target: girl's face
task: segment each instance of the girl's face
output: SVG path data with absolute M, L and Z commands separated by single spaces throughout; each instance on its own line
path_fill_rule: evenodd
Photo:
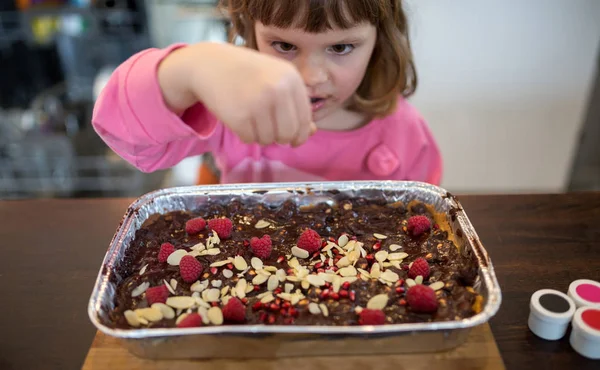
M 257 47 L 259 51 L 288 60 L 294 64 L 300 73 L 308 89 L 313 113 L 313 120 L 317 122 L 335 112 L 345 108 L 348 101 L 353 95 L 363 79 L 374 48 L 377 34 L 376 28 L 372 24 L 366 23 L 360 24 L 348 29 L 335 29 L 320 33 L 310 33 L 298 28 L 282 29 L 256 22 L 255 28 Z

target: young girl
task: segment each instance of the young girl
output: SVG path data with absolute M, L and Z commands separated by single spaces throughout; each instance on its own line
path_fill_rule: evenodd
M 93 119 L 95 129 L 111 148 L 142 171 L 148 172 L 173 166 L 186 157 L 211 152 L 221 173 L 221 183 L 345 180 L 415 180 L 439 184 L 442 166 L 439 150 L 427 125 L 418 113 L 405 99 L 415 91 L 417 79 L 408 37 L 407 21 L 400 0 L 222 0 L 222 5 L 231 17 L 234 35 L 242 39 L 246 47 L 223 44 L 201 43 L 193 45 L 174 45 L 164 50 L 152 49 L 138 53 L 125 62 L 115 71 L 96 104 Z

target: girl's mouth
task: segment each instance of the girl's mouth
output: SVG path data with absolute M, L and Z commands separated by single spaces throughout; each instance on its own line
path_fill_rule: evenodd
M 325 98 L 317 97 L 311 97 L 310 100 L 312 108 L 312 111 L 315 112 L 321 109 L 325 104 L 326 100 Z

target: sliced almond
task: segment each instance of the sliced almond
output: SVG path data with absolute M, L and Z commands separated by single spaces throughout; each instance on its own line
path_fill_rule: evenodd
M 198 281 L 191 285 L 190 290 L 193 292 L 200 292 L 200 293 L 205 290 L 208 286 L 209 285 L 209 281 L 207 280 L 203 280 L 205 281 Z
M 168 264 L 172 266 L 178 266 L 181 260 L 184 256 L 188 254 L 187 250 L 182 249 L 178 249 L 169 255 L 167 259 Z
M 267 281 L 269 278 L 269 276 L 267 275 L 262 274 L 258 273 L 252 280 L 252 284 L 255 285 L 260 285 Z
M 280 282 L 284 282 L 286 279 L 287 274 L 286 274 L 285 270 L 281 269 L 278 269 L 275 274 L 279 280 Z
M 268 276 L 267 277 L 271 275 L 271 272 L 265 269 L 261 269 L 263 270 L 259 270 L 258 269 L 257 274 Z
M 401 246 L 397 244 L 393 244 L 389 246 L 389 250 L 393 252 L 398 251 L 396 250 L 402 249 L 402 246 Z
M 221 252 L 219 248 L 212 248 L 200 252 L 201 257 L 202 256 L 209 255 L 217 255 Z
M 221 301 L 223 305 L 227 305 L 228 301 L 233 297 L 229 295 L 224 295 L 221 299 Z
M 261 298 L 261 303 L 268 303 L 274 300 L 275 299 L 272 293 L 270 291 L 269 294 Z
M 254 286 L 251 284 L 247 284 L 246 287 L 245 291 L 246 293 L 247 294 L 254 290 Z
M 171 279 L 170 281 L 170 285 L 173 289 L 174 290 L 178 289 L 177 288 L 178 283 L 176 279 Z
M 306 275 L 306 280 L 312 285 L 318 287 L 325 285 L 325 280 L 321 277 L 317 275 L 308 275 L 307 277 Z
M 174 295 L 176 294 L 175 292 L 169 283 L 164 279 L 163 278 L 163 283 L 169 291 L 170 293 Z
M 360 314 L 363 310 L 364 309 L 360 306 L 356 306 L 354 310 L 356 314 Z
M 361 274 L 361 278 L 363 276 L 367 276 L 365 277 L 369 278 L 371 277 L 369 272 L 363 269 L 359 268 L 357 268 L 357 271 Z
M 290 283 L 287 283 L 284 285 L 284 289 L 285 293 L 289 293 L 293 290 L 294 286 L 294 285 Z
M 140 269 L 139 274 L 139 275 L 143 275 L 145 272 L 148 266 L 148 264 L 146 264 Z
M 134 327 L 138 327 L 142 324 L 141 323 L 138 316 L 134 311 L 130 310 L 127 310 L 124 312 L 124 316 L 129 325 Z
M 329 316 L 329 312 L 327 306 L 325 304 L 321 303 L 319 306 L 321 310 L 324 317 L 328 317 Z
M 405 283 L 409 288 L 414 286 L 418 284 L 413 279 L 409 278 L 405 280 Z
M 397 253 L 391 253 L 387 255 L 388 260 L 392 261 L 401 260 L 409 256 L 408 255 L 408 254 L 404 252 L 401 252 Z
M 273 266 L 266 266 L 262 269 L 267 272 L 272 273 L 277 271 L 277 267 Z
M 263 267 L 263 261 L 260 259 L 256 257 L 253 257 L 251 260 L 251 266 L 256 270 L 261 270 Z
M 241 271 L 245 270 L 248 266 L 247 262 L 245 261 L 243 257 L 239 256 L 236 256 L 233 263 L 236 269 L 240 271 Z
M 221 288 L 222 284 L 222 280 L 213 280 L 211 283 L 211 285 L 215 288 Z
M 397 282 L 399 279 L 399 275 L 394 272 L 390 270 L 387 270 L 381 274 L 380 278 L 386 281 L 393 283 Z
M 138 309 L 134 311 L 137 315 L 149 321 L 153 322 L 157 322 L 163 319 L 163 315 L 160 309 L 149 307 L 151 308 L 144 308 Z
M 267 288 L 269 291 L 273 291 L 274 290 L 278 287 L 279 283 L 279 278 L 275 275 L 271 275 L 268 280 L 267 284 Z
M 218 307 L 210 307 L 212 308 L 208 309 L 207 315 L 209 320 L 211 324 L 216 325 L 222 325 L 223 323 L 223 315 L 221 309 Z
M 201 316 L 203 324 L 206 325 L 210 324 L 210 322 L 208 316 L 208 309 L 212 307 L 213 306 L 208 306 L 210 307 L 199 307 L 197 313 Z
M 313 302 L 312 302 L 308 304 L 308 309 L 311 314 L 316 315 L 321 314 L 321 310 L 318 304 Z
M 210 267 L 221 267 L 231 262 L 228 260 L 221 260 L 223 261 L 218 261 L 211 264 L 210 263 Z
M 131 296 L 134 297 L 140 296 L 142 294 L 149 288 L 150 284 L 149 282 L 144 282 L 142 283 L 134 289 L 132 291 Z
M 243 278 L 239 280 L 238 281 L 235 288 L 235 290 L 236 296 L 241 299 L 245 298 L 246 296 L 247 281 Z
M 351 263 L 350 258 L 349 260 L 348 256 L 343 256 L 336 264 L 336 265 L 338 268 L 342 268 L 350 265 Z
M 416 284 L 422 284 L 423 280 L 423 276 L 421 275 L 419 275 L 414 279 Z
M 190 248 L 191 250 L 200 252 L 201 251 L 207 248 L 206 247 L 203 243 L 198 243 Z
M 336 275 L 334 279 L 333 280 L 332 285 L 333 291 L 338 294 L 341 287 L 342 282 L 342 278 Z M 347 270 L 349 267 L 346 267 Z M 351 267 L 353 266 L 349 266 Z
M 339 274 L 343 277 L 348 277 L 355 276 L 357 275 L 357 271 L 355 267 L 353 266 L 347 266 L 338 270 Z
M 336 275 L 327 273 L 321 273 L 323 272 L 319 273 L 318 272 L 318 276 L 322 277 L 324 280 L 325 281 L 330 283 L 333 282 L 334 279 Z
M 348 242 L 349 240 L 348 236 L 345 234 L 338 238 L 338 245 L 343 248 Z
M 288 276 L 287 275 L 286 280 L 292 282 L 297 282 L 301 280 L 298 277 L 294 276 Z
M 310 284 L 307 280 L 303 280 L 301 283 L 301 285 L 302 289 L 307 290 L 310 288 Z
M 186 318 L 189 314 L 188 313 L 184 313 L 180 315 L 179 315 L 177 319 L 176 320 L 176 325 L 177 325 Z
M 220 290 L 215 288 L 210 288 L 212 289 L 208 289 L 206 295 L 206 301 L 209 302 L 218 302 L 220 297 Z
M 172 308 L 167 305 L 163 303 L 155 303 L 150 306 L 154 309 L 158 309 L 162 314 L 164 318 L 169 319 L 173 319 L 175 316 L 175 312 Z
M 373 278 L 377 279 L 380 277 L 381 271 L 379 263 L 373 263 L 373 264 L 370 271 L 370 276 Z
M 309 252 L 296 246 L 293 246 L 291 250 L 292 253 L 295 257 L 304 259 L 309 257 Z
M 373 236 L 378 239 L 381 240 L 387 239 L 387 236 L 379 233 L 374 233 Z
M 232 277 L 233 276 L 233 272 L 232 271 L 228 269 L 224 269 L 222 273 L 224 277 L 228 279 Z
M 441 281 L 437 281 L 429 285 L 429 287 L 435 291 L 442 289 L 445 285 L 445 283 Z
M 187 296 L 177 296 L 175 297 L 171 297 L 167 298 L 166 304 L 171 307 L 178 309 L 187 309 L 192 307 L 195 303 L 196 302 L 194 298 Z
M 212 306 L 201 298 L 199 297 L 197 298 L 196 299 L 196 304 L 200 307 L 205 307 L 207 309 L 211 307 Z
M 387 294 L 380 294 L 373 297 L 369 300 L 367 304 L 367 308 L 372 309 L 377 309 L 382 310 L 387 305 L 389 298 Z
M 382 263 L 383 262 L 387 259 L 388 255 L 388 252 L 386 251 L 380 251 L 375 254 L 375 258 L 377 261 Z
M 388 268 L 393 266 L 394 265 L 390 262 L 383 262 L 382 265 L 384 268 Z
M 255 224 L 255 228 L 260 229 L 262 229 L 270 226 L 271 224 L 271 223 L 265 220 L 260 220 Z
M 403 269 L 402 268 L 401 263 L 400 265 L 400 261 L 390 261 L 391 265 L 399 270 Z

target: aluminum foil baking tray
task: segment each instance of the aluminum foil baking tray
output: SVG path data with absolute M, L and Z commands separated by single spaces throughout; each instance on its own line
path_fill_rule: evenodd
M 110 244 L 99 272 L 88 306 L 88 314 L 93 324 L 106 335 L 121 339 L 124 346 L 140 357 L 159 359 L 208 358 L 261 358 L 312 355 L 409 353 L 442 351 L 458 346 L 465 341 L 471 328 L 485 323 L 497 313 L 501 303 L 501 291 L 496 278 L 491 260 L 458 200 L 444 189 L 420 182 L 375 181 L 351 182 L 283 183 L 199 186 L 164 189 L 144 195 L 130 205 Z M 114 306 L 116 287 L 122 278 L 113 272 L 121 262 L 137 230 L 150 215 L 178 210 L 194 210 L 209 202 L 251 198 L 269 204 L 278 204 L 290 198 L 300 205 L 333 202 L 333 190 L 353 196 L 383 196 L 391 202 L 400 201 L 407 203 L 417 200 L 433 206 L 436 211 L 446 213 L 456 243 L 463 255 L 472 255 L 478 262 L 478 276 L 474 287 L 484 298 L 483 310 L 474 316 L 460 320 L 428 323 L 410 323 L 376 326 L 223 325 L 184 329 L 173 328 L 124 330 L 107 326 L 109 312 Z

